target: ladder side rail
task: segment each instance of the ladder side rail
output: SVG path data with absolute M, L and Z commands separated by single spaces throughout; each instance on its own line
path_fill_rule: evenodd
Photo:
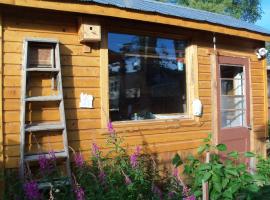
M 26 96 L 26 91 L 27 83 L 26 85 L 27 77 L 27 71 L 26 71 L 28 63 L 28 54 L 29 42 L 26 40 L 24 40 L 23 45 L 23 58 L 22 69 L 21 88 L 21 98 L 20 121 L 20 164 L 20 176 L 22 180 L 24 179 L 24 175 L 25 165 L 24 161 L 25 147 L 25 120 L 26 110 L 25 112 L 26 104 L 25 98 Z
M 56 62 L 55 60 L 56 68 L 60 69 L 59 70 L 57 84 L 59 95 L 62 98 L 59 105 L 60 119 L 61 123 L 64 125 L 63 134 L 63 139 L 64 149 L 66 153 L 66 167 L 68 176 L 70 179 L 71 182 L 71 174 L 70 163 L 69 150 L 67 132 L 66 121 L 65 117 L 64 100 L 63 90 L 62 81 L 61 65 L 60 58 L 60 52 L 59 43 L 56 44 L 55 54 Z
M 53 44 L 51 51 L 51 68 L 54 69 L 55 67 L 55 55 L 54 57 L 55 53 L 55 47 Z M 51 89 L 54 90 L 55 88 L 55 74 L 52 73 L 51 85 Z

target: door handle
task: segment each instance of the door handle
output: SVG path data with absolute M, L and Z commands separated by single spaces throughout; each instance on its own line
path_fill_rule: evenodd
M 248 130 L 252 130 L 252 129 L 251 125 L 248 125 L 247 128 Z

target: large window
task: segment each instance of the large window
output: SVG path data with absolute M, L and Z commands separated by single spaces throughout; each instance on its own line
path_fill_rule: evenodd
M 168 118 L 186 112 L 186 81 L 185 50 L 188 42 L 184 40 L 176 40 L 164 38 L 114 33 L 109 33 L 108 37 L 109 47 L 109 89 L 110 117 L 112 121 L 135 120 Z

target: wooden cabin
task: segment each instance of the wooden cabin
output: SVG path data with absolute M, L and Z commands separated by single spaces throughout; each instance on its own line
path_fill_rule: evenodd
M 38 45 L 29 50 L 27 55 L 23 45 L 27 38 L 59 40 L 60 48 L 60 55 L 68 145 L 77 151 L 81 151 L 85 159 L 89 159 L 91 154 L 91 144 L 94 142 L 107 152 L 106 139 L 108 134 L 107 124 L 110 119 L 116 132 L 125 139 L 124 144 L 132 151 L 136 145 L 143 146 L 144 151 L 155 154 L 160 161 L 166 163 L 176 152 L 185 155 L 196 152 L 198 147 L 210 132 L 213 136 L 213 143 L 224 143 L 228 145 L 229 150 L 248 151 L 265 154 L 265 143 L 268 131 L 267 70 L 265 58 L 257 59 L 256 50 L 265 46 L 265 41 L 270 41 L 270 32 L 258 26 L 237 20 L 231 17 L 149 0 L 129 0 L 125 1 L 107 0 L 102 1 L 96 0 L 0 0 L 0 36 L 1 104 L 0 162 L 4 168 L 18 168 L 20 159 L 21 129 L 21 112 L 23 84 L 23 58 L 28 58 L 32 64 L 46 64 L 51 54 L 46 50 L 46 46 Z M 30 133 L 25 136 L 26 152 L 36 153 L 63 149 L 63 140 L 58 131 Z M 58 121 L 61 117 L 55 102 L 29 102 L 26 107 L 25 123 Z M 28 96 L 50 96 L 55 94 L 53 85 L 55 81 L 44 72 L 27 79 L 28 87 Z M 82 105 L 81 94 L 86 94 L 88 103 L 93 103 L 92 107 Z

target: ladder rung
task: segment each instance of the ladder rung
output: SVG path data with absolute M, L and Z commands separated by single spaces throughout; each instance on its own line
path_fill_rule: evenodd
M 59 69 L 55 68 L 45 67 L 44 68 L 40 67 L 34 67 L 30 68 L 25 69 L 29 72 L 59 72 Z
M 27 161 L 38 161 L 41 155 L 42 156 L 46 156 L 46 158 L 50 158 L 50 157 L 49 153 L 40 153 L 42 154 L 27 155 L 26 154 L 24 160 Z M 55 152 L 55 157 L 58 159 L 62 158 L 66 158 L 67 156 L 66 152 L 64 151 L 58 151 L 60 152 Z
M 24 100 L 28 102 L 39 101 L 61 101 L 62 99 L 63 98 L 59 95 L 53 95 L 51 96 L 42 96 L 28 97 Z
M 66 186 L 70 185 L 70 182 L 68 178 L 65 178 L 68 180 L 54 180 L 53 182 L 53 186 Z M 38 187 L 40 190 L 45 189 L 51 188 L 52 187 L 52 183 L 50 182 L 40 182 L 39 184 L 38 182 Z
M 64 124 L 57 122 L 58 123 L 53 122 L 51 123 L 45 122 L 47 123 L 40 123 L 26 124 L 25 127 L 25 131 L 28 132 L 46 131 L 55 130 L 63 130 L 65 128 Z

